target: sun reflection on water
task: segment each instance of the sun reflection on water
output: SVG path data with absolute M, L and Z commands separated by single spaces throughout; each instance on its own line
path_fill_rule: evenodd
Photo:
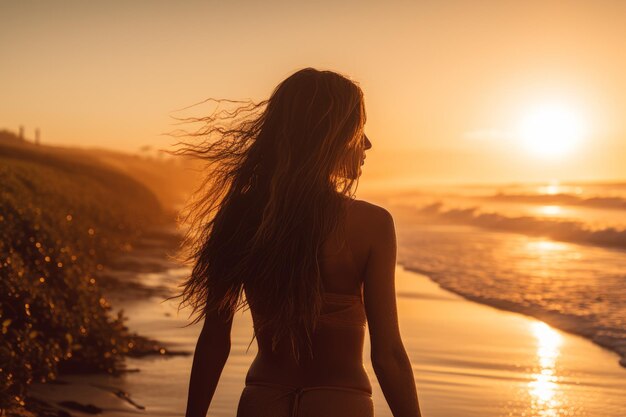
M 567 246 L 563 243 L 547 240 L 534 240 L 529 242 L 526 246 L 526 250 L 530 251 L 533 256 L 543 255 L 547 255 L 556 252 L 563 251 Z
M 539 368 L 536 372 L 531 375 L 533 380 L 528 383 L 528 389 L 532 399 L 532 407 L 534 412 L 540 416 L 552 417 L 560 415 L 561 403 L 559 399 L 559 390 L 558 377 L 556 374 L 556 361 L 560 353 L 560 346 L 562 342 L 561 335 L 546 324 L 542 322 L 535 322 L 531 324 L 532 332 L 537 342 L 537 356 Z
M 547 216 L 557 216 L 561 214 L 562 214 L 562 209 L 560 206 L 556 205 L 543 205 L 545 206 L 540 206 L 538 209 L 539 213 L 540 213 Z
M 556 195 L 560 193 L 561 192 L 561 188 L 558 182 L 554 181 L 546 185 L 542 186 L 538 189 L 539 194 Z

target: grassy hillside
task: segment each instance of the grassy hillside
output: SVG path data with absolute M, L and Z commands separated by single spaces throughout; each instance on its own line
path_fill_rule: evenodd
M 196 160 L 184 157 L 171 158 L 161 153 L 164 157 L 158 158 L 153 156 L 133 154 L 102 148 L 65 147 L 61 146 L 36 146 L 31 141 L 20 140 L 13 134 L 7 131 L 0 131 L 0 143 L 17 145 L 30 150 L 38 150 L 52 156 L 108 167 L 134 179 L 143 185 L 155 195 L 166 212 L 172 213 L 181 207 L 190 193 L 198 185 L 203 165 Z
M 124 326 L 122 314 L 112 315 L 109 303 L 103 298 L 94 274 L 116 254 L 128 249 L 147 227 L 166 220 L 159 200 L 145 185 L 87 156 L 76 158 L 48 147 L 25 143 L 4 131 L 0 136 L 0 333 L 0 409 L 23 404 L 28 385 L 33 381 L 55 379 L 58 372 L 65 370 L 100 371 L 114 372 L 122 357 L 134 348 L 133 337 Z
M 159 158 L 129 154 L 103 149 L 86 149 L 81 152 L 95 158 L 100 162 L 107 165 L 135 179 L 144 185 L 155 194 L 164 209 L 168 212 L 176 212 L 184 203 L 186 199 L 195 188 L 200 178 L 199 173 L 202 167 L 197 161 L 181 157 L 175 158 Z

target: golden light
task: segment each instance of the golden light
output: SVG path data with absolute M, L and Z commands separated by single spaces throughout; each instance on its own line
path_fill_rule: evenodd
M 538 190 L 539 194 L 556 195 L 562 193 L 563 191 L 558 181 L 553 181 L 548 184 L 540 187 L 539 188 Z
M 526 249 L 536 258 L 551 252 L 562 251 L 566 249 L 566 245 L 562 243 L 548 240 L 533 240 L 526 245 Z
M 533 322 L 531 330 L 537 341 L 537 352 L 541 368 L 554 368 L 555 360 L 559 355 L 559 348 L 562 342 L 562 338 L 560 334 L 545 323 L 541 322 Z
M 518 131 L 518 138 L 527 149 L 537 155 L 547 157 L 563 156 L 577 148 L 587 134 L 587 128 L 581 114 L 572 108 L 560 103 L 544 103 L 535 107 L 522 119 Z
M 543 206 L 539 206 L 538 211 L 542 214 L 549 216 L 556 216 L 561 214 L 562 210 L 560 206 L 556 205 L 547 205 Z
M 562 342 L 561 335 L 546 324 L 542 322 L 533 322 L 531 325 L 531 330 L 536 339 L 537 345 L 537 356 L 539 368 L 537 372 L 532 375 L 533 379 L 528 385 L 530 395 L 533 399 L 533 403 L 532 407 L 536 414 L 543 416 L 557 416 L 561 402 L 558 397 L 559 390 L 558 377 L 556 374 L 556 361 L 560 353 L 560 346 Z

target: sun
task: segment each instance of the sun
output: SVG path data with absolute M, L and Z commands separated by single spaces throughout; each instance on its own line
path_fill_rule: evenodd
M 586 127 L 582 115 L 572 107 L 562 103 L 554 102 L 547 102 L 538 105 L 531 109 L 520 122 L 518 133 L 519 140 L 531 153 L 545 157 L 556 157 L 565 155 L 576 149 L 586 136 Z

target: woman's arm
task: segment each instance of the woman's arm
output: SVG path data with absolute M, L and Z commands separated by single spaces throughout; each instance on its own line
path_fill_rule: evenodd
M 206 316 L 203 327 L 196 345 L 190 379 L 186 413 L 186 417 L 205 417 L 222 371 L 230 352 L 230 334 L 232 326 L 232 320 L 214 313 Z
M 395 281 L 396 256 L 397 248 L 394 223 L 391 214 L 385 209 L 374 206 L 375 210 L 371 217 L 369 242 L 371 242 L 364 281 L 364 299 L 371 341 L 371 356 L 372 364 L 382 390 L 394 417 L 421 417 L 412 367 L 402 342 L 399 329 L 396 304 Z

